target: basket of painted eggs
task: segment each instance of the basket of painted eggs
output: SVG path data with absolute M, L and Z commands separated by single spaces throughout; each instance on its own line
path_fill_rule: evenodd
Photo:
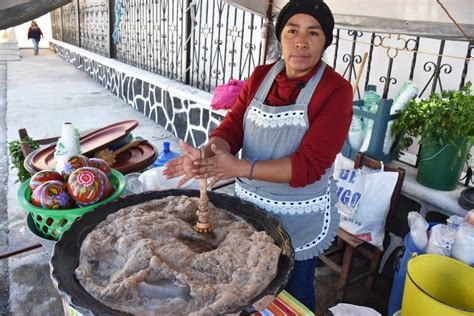
M 124 175 L 115 169 L 111 169 L 105 161 L 95 158 L 89 158 L 79 155 L 70 158 L 67 162 L 62 173 L 49 170 L 39 171 L 26 181 L 21 184 L 17 194 L 17 199 L 21 207 L 31 214 L 37 228 L 46 238 L 58 240 L 64 231 L 68 230 L 74 221 L 99 206 L 114 200 L 118 198 L 124 190 L 126 184 Z

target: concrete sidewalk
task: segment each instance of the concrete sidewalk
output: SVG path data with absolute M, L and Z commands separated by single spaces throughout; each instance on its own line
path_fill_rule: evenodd
M 172 141 L 172 150 L 178 150 L 176 139 L 172 135 L 138 112 L 81 72 L 48 50 L 41 50 L 39 56 L 34 56 L 31 50 L 22 50 L 22 61 L 0 62 L 0 220 L 0 253 L 35 242 L 25 227 L 25 213 L 16 203 L 16 194 L 18 187 L 16 171 L 8 168 L 7 142 L 18 139 L 18 129 L 26 128 L 30 136 L 35 139 L 57 136 L 61 133 L 62 123 L 70 121 L 81 131 L 99 128 L 122 120 L 135 119 L 139 121 L 138 127 L 132 131 L 133 135 L 142 137 L 150 141 L 160 150 L 164 140 Z M 0 261 L 0 315 L 62 315 L 61 301 L 49 278 L 48 253 L 40 248 L 35 250 Z

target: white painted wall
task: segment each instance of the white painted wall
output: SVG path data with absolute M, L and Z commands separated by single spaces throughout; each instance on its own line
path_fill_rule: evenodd
M 42 31 L 44 38 L 40 42 L 40 48 L 49 48 L 49 41 L 52 37 L 52 32 L 50 14 L 48 13 L 36 19 L 35 20 Z M 18 42 L 18 46 L 21 48 L 32 48 L 33 46 L 32 41 L 27 39 L 28 28 L 31 26 L 31 21 L 17 26 L 16 25 L 15 29 Z

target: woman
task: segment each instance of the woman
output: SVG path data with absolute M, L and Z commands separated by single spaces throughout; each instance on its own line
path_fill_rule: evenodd
M 335 208 L 335 186 L 331 176 L 336 155 L 341 149 L 348 132 L 352 115 L 352 89 L 350 84 L 321 60 L 324 51 L 331 44 L 334 21 L 331 11 L 322 0 L 295 0 L 288 3 L 281 11 L 277 19 L 275 31 L 281 44 L 283 59 L 274 64 L 257 67 L 242 90 L 236 103 L 220 125 L 211 135 L 209 141 L 204 148 L 207 159 L 199 160 L 199 150 L 181 142 L 181 147 L 187 154 L 167 163 L 164 173 L 168 178 L 184 175 L 178 186 L 191 178 L 214 177 L 211 185 L 222 179 L 237 178 L 235 186 L 236 195 L 265 209 L 280 221 L 290 236 L 295 250 L 295 265 L 292 277 L 285 289 L 314 312 L 315 307 L 314 278 L 316 259 L 334 240 L 339 222 L 339 216 Z M 242 148 L 242 160 L 234 157 Z
M 34 55 L 38 55 L 39 46 L 39 42 L 43 34 L 41 30 L 35 21 L 32 21 L 31 24 L 30 28 L 28 30 L 28 39 L 32 38 L 30 39 L 32 40 L 34 47 Z

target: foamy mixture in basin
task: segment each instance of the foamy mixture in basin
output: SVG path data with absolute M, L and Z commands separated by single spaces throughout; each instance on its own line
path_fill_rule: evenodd
M 142 315 L 213 315 L 222 314 L 249 305 L 252 299 L 265 289 L 276 275 L 279 255 L 281 250 L 265 232 L 259 232 L 250 224 L 244 220 L 216 207 L 209 203 L 210 218 L 214 227 L 213 234 L 201 234 L 193 231 L 199 199 L 185 196 L 173 196 L 124 208 L 110 215 L 93 230 L 85 239 L 81 247 L 80 262 L 75 274 L 82 285 L 91 295 L 113 309 L 125 312 Z

